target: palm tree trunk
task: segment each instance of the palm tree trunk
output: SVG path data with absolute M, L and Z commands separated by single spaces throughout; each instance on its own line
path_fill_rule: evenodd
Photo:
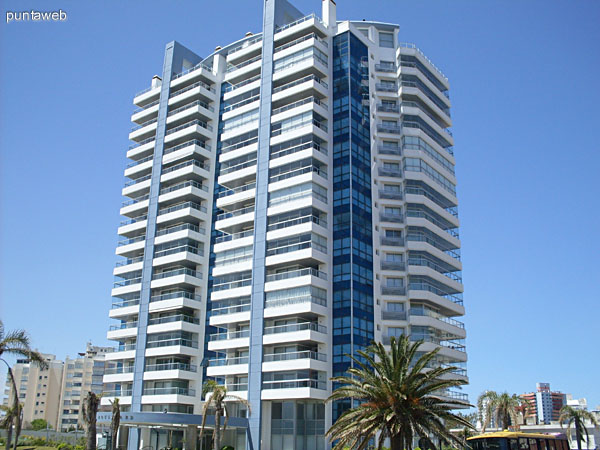
M 391 446 L 390 450 L 404 450 L 404 445 L 402 436 L 400 434 L 393 436 L 390 440 Z
M 220 408 L 215 411 L 215 431 L 214 450 L 220 450 L 221 448 L 221 434 L 220 421 L 222 412 Z
M 96 450 L 96 422 L 94 417 L 94 420 L 90 421 L 90 422 L 87 427 L 87 431 L 86 436 L 87 437 L 86 450 Z
M 578 420 L 575 420 L 575 429 L 577 445 L 577 449 L 580 450 L 581 450 L 581 433 L 580 424 Z
M 15 426 L 15 433 L 14 450 L 17 450 L 17 444 L 21 429 L 21 410 L 18 397 L 18 392 L 13 372 L 11 368 L 7 362 L 8 370 L 9 378 L 10 378 L 14 395 L 13 398 L 13 410 L 16 416 L 13 422 Z M 10 438 L 11 437 L 7 436 L 7 450 L 10 449 Z M 10 433 L 12 436 L 12 428 Z
M 6 450 L 10 450 L 12 439 L 13 428 L 13 424 L 11 423 L 7 430 L 6 446 L 5 448 Z

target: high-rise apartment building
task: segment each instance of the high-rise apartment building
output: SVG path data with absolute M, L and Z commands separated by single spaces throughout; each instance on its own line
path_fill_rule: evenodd
M 85 352 L 79 354 L 77 358 L 72 359 L 68 357 L 65 359 L 60 392 L 59 412 L 56 424 L 56 429 L 65 431 L 77 427 L 83 427 L 82 408 L 83 400 L 89 391 L 99 394 L 103 393 L 103 377 L 106 369 L 105 355 L 111 348 L 95 346 L 88 343 Z
M 12 367 L 18 392 L 19 400 L 23 407 L 23 427 L 28 428 L 35 419 L 44 419 L 53 430 L 63 431 L 84 426 L 81 413 L 81 403 L 90 390 L 100 395 L 105 389 L 103 383 L 104 371 L 114 363 L 104 362 L 104 355 L 113 348 L 94 346 L 88 342 L 85 352 L 79 354 L 78 358 L 72 359 L 67 356 L 65 361 L 57 360 L 55 355 L 41 354 L 48 363 L 48 368 L 42 370 L 36 363 L 32 363 L 26 359 L 19 359 Z M 9 376 L 7 373 L 3 404 L 7 406 L 12 405 L 14 393 Z
M 526 417 L 526 422 L 533 422 L 537 424 L 549 424 L 553 421 L 558 421 L 560 414 L 560 409 L 567 404 L 567 397 L 565 393 L 550 390 L 550 383 L 536 383 L 536 392 L 522 394 L 521 397 L 528 401 L 530 407 Z
M 399 26 L 378 22 L 337 21 L 335 2 L 323 0 L 322 17 L 303 14 L 284 0 L 265 0 L 262 33 L 247 35 L 203 58 L 174 41 L 166 46 L 162 75 L 153 77 L 150 88 L 136 95 L 125 188 L 117 254 L 124 258 L 116 264 L 111 317 L 116 320 L 107 335 L 119 345 L 106 357 L 118 365 L 104 380 L 116 388 L 101 399 L 104 405 L 117 396 L 126 412 L 121 422 L 128 425 L 129 448 L 173 446 L 193 448 L 202 406 L 201 383 L 211 377 L 251 403 L 252 413 L 232 403 L 230 426 L 223 443 L 257 449 L 326 449 L 325 430 L 348 404 L 323 405 L 332 390 L 331 376 L 341 375 L 352 365 L 349 357 L 375 340 L 389 344 L 390 337 L 408 334 L 414 340 L 425 340 L 422 350 L 441 349 L 434 364 L 458 366 L 455 376 L 466 379 L 465 329 L 456 318 L 463 315 L 460 251 L 448 80 L 416 46 L 398 42 Z M 461 392 L 448 391 L 439 394 L 465 399 Z
M 23 426 L 28 427 L 35 419 L 44 419 L 50 426 L 54 427 L 59 411 L 60 388 L 62 379 L 63 367 L 63 362 L 56 359 L 55 355 L 41 354 L 48 364 L 48 368 L 42 370 L 37 363 L 32 363 L 27 359 L 20 359 L 12 366 L 12 370 L 18 392 L 19 401 L 22 405 L 23 411 Z M 6 379 L 5 396 L 3 404 L 8 406 L 12 405 L 14 397 L 11 381 L 7 373 Z

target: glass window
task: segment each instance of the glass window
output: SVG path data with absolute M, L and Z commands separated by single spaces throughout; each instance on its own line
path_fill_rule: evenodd
M 386 253 L 386 257 L 385 260 L 391 262 L 402 262 L 403 260 L 403 255 L 398 253 Z
M 393 302 L 389 302 L 388 304 L 387 302 L 387 311 L 400 312 L 404 312 L 405 308 L 405 307 L 404 303 Z
M 394 48 L 394 34 L 389 32 L 379 32 L 379 45 L 380 47 L 389 48 Z
M 390 337 L 395 336 L 393 337 L 398 337 L 404 335 L 404 329 L 399 327 L 388 327 L 388 334 L 386 334 Z
M 385 236 L 389 238 L 401 238 L 402 236 L 402 230 L 388 229 L 386 230 L 385 231 Z
M 404 283 L 404 282 L 403 278 L 394 278 L 390 277 L 386 279 L 386 286 L 389 287 L 403 287 Z

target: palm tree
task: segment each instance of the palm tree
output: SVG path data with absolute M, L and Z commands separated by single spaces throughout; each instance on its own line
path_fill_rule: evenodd
M 112 408 L 111 430 L 112 440 L 112 449 L 115 450 L 117 449 L 117 437 L 119 429 L 120 423 L 120 407 L 119 398 L 114 398 L 114 400 L 110 401 Z
M 248 414 L 250 414 L 250 405 L 247 400 L 237 396 L 229 394 L 226 387 L 213 380 L 209 380 L 204 383 L 202 391 L 203 397 L 210 393 L 210 397 L 205 401 L 203 408 L 201 429 L 200 436 L 201 440 L 205 429 L 205 424 L 208 411 L 211 406 L 215 409 L 215 425 L 213 435 L 213 450 L 221 450 L 221 442 L 222 434 L 226 429 L 230 414 L 226 400 L 235 401 L 244 405 L 248 410 Z M 221 417 L 225 414 L 225 421 L 221 430 Z
M 99 405 L 100 397 L 90 390 L 84 399 L 82 407 L 82 412 L 83 420 L 86 426 L 86 450 L 96 450 L 96 417 Z
M 11 382 L 13 394 L 13 402 L 12 406 L 13 410 L 18 413 L 14 417 L 13 421 L 15 425 L 15 433 L 14 450 L 17 450 L 17 444 L 20 433 L 22 424 L 22 410 L 19 404 L 18 397 L 19 397 L 13 372 L 9 364 L 4 357 L 5 355 L 26 357 L 30 362 L 37 363 L 42 370 L 48 369 L 48 363 L 39 352 L 35 351 L 30 348 L 30 339 L 25 330 L 16 330 L 5 332 L 3 323 L 0 319 L 0 360 L 7 364 L 9 378 Z M 7 443 L 7 450 L 10 448 L 10 443 Z
M 462 380 L 446 378 L 455 369 L 451 367 L 428 369 L 440 349 L 437 349 L 419 356 L 418 349 L 423 341 L 411 343 L 407 336 L 402 336 L 397 340 L 392 336 L 390 352 L 386 352 L 385 347 L 380 343 L 373 343 L 364 351 L 357 351 L 361 359 L 351 356 L 356 366 L 348 370 L 348 376 L 334 377 L 332 381 L 344 384 L 334 391 L 327 401 L 343 400 L 348 399 L 361 401 L 361 404 L 344 412 L 326 433 L 333 440 L 338 440 L 333 450 L 340 450 L 348 446 L 353 449 L 364 450 L 379 432 L 378 449 L 382 448 L 386 438 L 390 438 L 391 450 L 412 450 L 413 438 L 417 436 L 428 438 L 432 435 L 450 442 L 463 443 L 460 439 L 449 432 L 444 422 L 451 420 L 461 426 L 472 428 L 471 424 L 464 418 L 452 413 L 452 409 L 471 406 L 466 402 L 444 398 L 440 391 L 467 383 Z
M 18 403 L 18 409 L 16 409 L 12 406 L 0 405 L 0 410 L 4 412 L 4 414 L 0 420 L 0 428 L 5 429 L 7 433 L 6 442 L 6 450 L 9 450 L 11 445 L 12 439 L 13 425 L 16 418 L 20 416 L 22 405 Z
M 563 422 L 567 422 L 567 431 L 570 438 L 570 430 L 572 425 L 574 424 L 577 443 L 577 449 L 581 450 L 581 440 L 585 432 L 585 441 L 589 442 L 589 436 L 588 431 L 585 425 L 585 420 L 588 420 L 593 426 L 598 427 L 598 422 L 593 414 L 584 409 L 576 409 L 570 406 L 564 405 L 560 411 L 559 421 L 562 427 Z
M 498 425 L 501 429 L 507 429 L 512 424 L 517 428 L 517 412 L 527 401 L 515 394 L 510 395 L 506 392 L 500 394 L 494 391 L 488 390 L 479 396 L 478 401 L 478 407 L 482 422 L 482 432 L 483 434 L 493 416 L 495 417 Z

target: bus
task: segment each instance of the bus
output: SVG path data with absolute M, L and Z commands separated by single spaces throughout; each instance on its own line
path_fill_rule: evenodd
M 467 443 L 471 450 L 570 450 L 569 443 L 565 434 L 552 434 L 530 433 L 507 431 L 500 431 L 498 432 L 492 432 L 468 438 Z

